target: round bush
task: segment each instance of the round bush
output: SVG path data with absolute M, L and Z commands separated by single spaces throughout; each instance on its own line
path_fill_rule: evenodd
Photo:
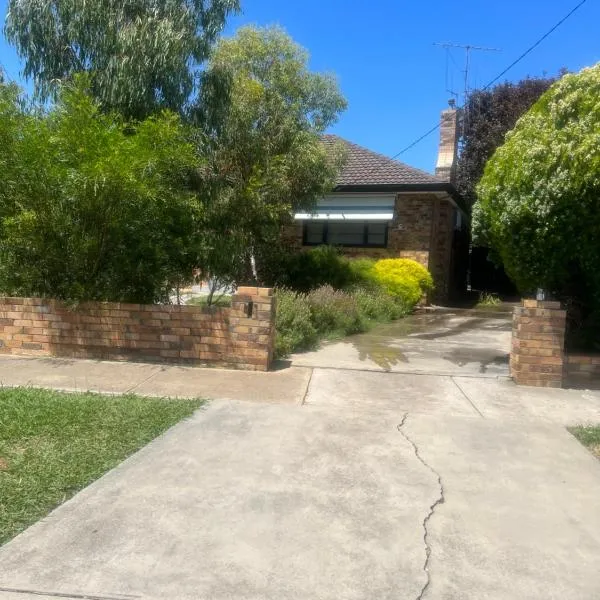
M 377 281 L 389 294 L 402 302 L 409 307 L 414 307 L 424 295 L 431 292 L 434 287 L 432 276 L 424 266 L 412 259 L 382 259 L 375 263 L 374 270 Z

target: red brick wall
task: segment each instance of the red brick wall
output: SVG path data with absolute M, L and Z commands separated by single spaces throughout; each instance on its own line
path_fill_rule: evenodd
M 426 267 L 430 269 L 430 255 L 431 251 L 436 198 L 432 195 L 420 194 L 411 195 L 405 194 L 399 194 L 396 199 L 395 218 L 389 238 L 389 249 L 395 257 L 409 258 L 421 263 Z
M 543 302 L 535 300 L 523 300 L 523 306 L 514 308 L 513 321 L 512 344 L 510 359 L 510 369 L 511 375 L 517 384 L 541 387 L 562 387 L 563 381 L 564 355 L 564 341 L 566 321 L 566 311 L 562 310 L 559 302 Z
M 275 301 L 270 288 L 239 288 L 230 308 L 211 309 L 191 306 L 147 305 L 116 303 L 87 303 L 71 308 L 58 301 L 35 298 L 0 298 L 0 353 L 119 360 L 133 360 L 204 364 L 259 370 L 268 370 L 273 357 L 275 326 Z
M 452 247 L 454 231 L 454 208 L 450 202 L 445 200 L 435 200 L 434 219 L 431 241 L 431 246 L 429 266 L 430 271 L 434 279 L 436 287 L 434 294 L 435 299 L 446 300 L 449 294 L 452 258 Z

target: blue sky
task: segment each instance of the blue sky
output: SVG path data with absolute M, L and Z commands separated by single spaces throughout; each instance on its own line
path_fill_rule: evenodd
M 500 2 L 465 0 L 459 3 L 447 1 L 381 0 L 242 0 L 244 13 L 230 20 L 225 34 L 232 34 L 239 26 L 249 23 L 262 25 L 277 24 L 283 27 L 311 53 L 311 69 L 335 73 L 350 106 L 331 131 L 385 155 L 394 155 L 435 124 L 449 97 L 446 87 L 446 51 L 432 44 L 445 41 L 500 48 L 501 52 L 473 53 L 470 87 L 485 85 L 577 4 L 577 0 L 504 0 Z M 600 39 L 597 32 L 600 19 L 600 1 L 589 1 L 537 49 L 504 77 L 514 82 L 528 75 L 555 74 L 562 66 L 575 71 L 600 61 Z M 434 168 L 437 145 L 437 132 L 401 157 L 403 161 L 429 171 Z M 19 79 L 20 64 L 13 49 L 0 38 L 0 60 L 12 78 Z M 450 73 L 454 89 L 461 92 L 464 52 L 458 49 L 451 52 Z M 6 13 L 6 0 L 0 0 L 0 15 Z

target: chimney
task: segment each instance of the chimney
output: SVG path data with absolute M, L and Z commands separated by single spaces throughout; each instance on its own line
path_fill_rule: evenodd
M 443 111 L 441 115 L 440 136 L 439 152 L 435 171 L 435 175 L 449 182 L 453 182 L 455 176 L 457 157 L 458 144 L 459 110 L 455 107 L 455 102 L 453 99 L 449 101 L 449 108 Z

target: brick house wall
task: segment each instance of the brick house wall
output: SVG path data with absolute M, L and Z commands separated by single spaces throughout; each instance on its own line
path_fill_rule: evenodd
M 273 359 L 275 328 L 275 300 L 269 288 L 240 287 L 232 299 L 231 308 L 210 308 L 194 306 L 148 305 L 117 303 L 85 303 L 72 308 L 58 301 L 36 298 L 0 298 L 0 353 L 35 356 L 50 356 L 115 360 L 135 360 L 219 366 L 267 371 Z
M 417 194 L 404 193 L 396 195 L 395 210 L 395 217 L 388 229 L 388 248 L 347 247 L 342 249 L 344 255 L 353 258 L 366 257 L 375 259 L 388 258 L 407 258 L 417 261 L 430 270 L 436 284 L 435 299 L 441 301 L 447 299 L 451 285 L 451 278 L 455 209 L 449 200 L 441 200 L 434 194 Z M 294 248 L 302 250 L 303 230 L 302 222 L 297 222 L 284 229 L 283 239 Z

